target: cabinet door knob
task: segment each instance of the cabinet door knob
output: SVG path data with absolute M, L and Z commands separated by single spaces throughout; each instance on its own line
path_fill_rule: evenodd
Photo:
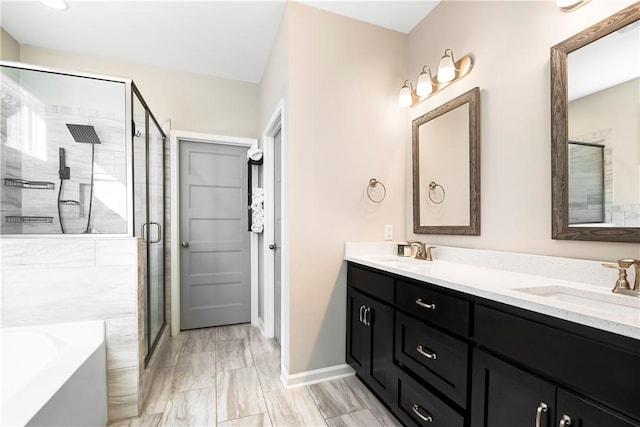
M 419 354 L 433 360 L 436 360 L 437 356 L 436 353 L 431 352 L 429 351 L 421 345 L 418 345 L 416 349 Z
M 559 424 L 559 427 L 563 427 L 572 425 L 572 421 L 570 417 L 566 415 L 563 415 L 561 420 Z
M 415 403 L 412 407 L 412 411 L 422 420 L 426 422 L 432 422 L 433 420 L 432 416 L 425 410 L 426 414 L 425 416 L 420 410 L 424 410 L 416 404 Z
M 365 306 L 363 304 L 359 309 L 359 319 L 360 323 L 364 323 L 363 316 L 363 311 L 365 308 Z
M 434 304 L 429 304 L 424 302 L 419 298 L 414 302 L 418 305 L 422 307 L 427 309 L 431 309 L 435 310 L 436 309 L 436 305 Z
M 541 423 L 542 413 L 546 413 L 548 409 L 548 407 L 546 403 L 542 402 L 538 405 L 536 412 L 536 414 L 535 427 L 541 427 Z

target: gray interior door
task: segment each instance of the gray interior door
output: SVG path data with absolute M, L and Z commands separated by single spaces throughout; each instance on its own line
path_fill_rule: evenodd
M 280 129 L 274 137 L 274 245 L 275 249 L 274 258 L 274 335 L 279 344 L 281 340 L 281 248 L 281 161 L 281 132 Z
M 246 229 L 248 209 L 246 204 L 247 180 L 246 147 L 184 141 L 180 142 L 180 193 L 181 283 L 180 288 L 181 330 L 247 322 L 251 321 L 250 298 L 250 234 Z

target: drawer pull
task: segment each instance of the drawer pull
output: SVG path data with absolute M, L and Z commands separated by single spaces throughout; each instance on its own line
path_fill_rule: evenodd
M 566 415 L 563 415 L 561 420 L 559 424 L 559 427 L 563 427 L 572 425 L 572 421 L 570 417 Z
M 418 305 L 422 307 L 427 309 L 431 309 L 435 310 L 436 309 L 436 305 L 434 304 L 429 304 L 424 302 L 419 298 L 414 302 Z
M 548 408 L 546 404 L 542 401 L 538 406 L 536 412 L 536 414 L 535 427 L 541 427 L 541 423 L 542 413 L 546 413 Z
M 432 416 L 426 411 L 427 415 L 422 414 L 421 409 L 423 409 L 416 404 L 415 403 L 412 407 L 412 411 L 422 420 L 426 422 L 432 422 L 433 420 Z
M 364 315 L 363 314 L 363 310 L 366 308 L 364 307 L 366 306 L 362 305 L 359 310 L 359 319 L 360 323 L 364 323 L 363 319 Z
M 370 319 L 370 315 L 371 309 L 372 308 L 368 307 L 364 310 L 364 315 L 363 320 L 364 318 L 364 324 L 367 326 L 371 326 Z
M 431 352 L 427 350 L 421 345 L 418 345 L 416 349 L 418 353 L 430 359 L 435 360 L 437 359 L 436 353 Z

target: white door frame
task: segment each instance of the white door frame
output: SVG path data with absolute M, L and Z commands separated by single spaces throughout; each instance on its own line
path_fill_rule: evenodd
M 281 371 L 285 378 L 288 374 L 289 359 L 289 271 L 287 267 L 289 263 L 288 174 L 288 135 L 286 123 L 287 119 L 284 100 L 281 99 L 263 131 L 263 140 L 262 147 L 264 151 L 265 161 L 263 171 L 263 184 L 265 188 L 265 231 L 262 248 L 264 263 L 263 276 L 264 292 L 263 323 L 264 327 L 263 334 L 270 338 L 274 336 L 274 252 L 267 247 L 274 240 L 274 196 L 275 192 L 274 173 L 274 137 L 280 130 L 281 136 L 281 204 L 280 208 L 281 216 L 281 245 L 278 249 L 281 253 L 281 316 Z
M 181 266 L 180 261 L 181 252 L 180 247 L 180 223 L 179 188 L 180 142 L 187 141 L 215 144 L 241 146 L 249 148 L 258 146 L 258 139 L 217 135 L 174 130 L 170 130 L 170 166 L 171 222 L 170 244 L 171 264 L 171 289 L 170 293 L 171 303 L 171 336 L 177 336 L 180 331 L 180 270 Z M 250 247 L 251 267 L 251 322 L 256 323 L 258 312 L 258 238 L 256 233 L 251 233 Z

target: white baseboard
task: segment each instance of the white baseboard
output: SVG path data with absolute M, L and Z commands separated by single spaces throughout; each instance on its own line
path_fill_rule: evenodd
M 264 322 L 262 318 L 258 318 L 256 322 L 253 323 L 253 326 L 256 326 L 259 330 L 262 335 L 265 336 L 264 327 Z
M 347 364 L 342 364 L 333 366 L 289 375 L 283 367 L 281 376 L 281 380 L 285 388 L 291 388 L 309 385 L 322 382 L 347 377 L 355 375 L 355 371 Z

